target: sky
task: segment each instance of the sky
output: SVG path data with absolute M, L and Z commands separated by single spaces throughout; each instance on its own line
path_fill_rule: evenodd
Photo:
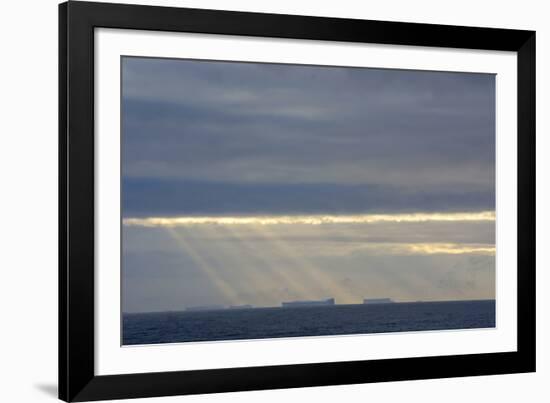
M 256 306 L 278 306 L 283 301 L 334 297 L 337 303 L 360 303 L 363 298 L 391 298 L 397 301 L 479 299 L 495 298 L 495 75 L 464 73 L 125 57 L 122 61 L 122 253 L 123 311 L 128 312 L 182 310 L 189 306 L 250 304 Z

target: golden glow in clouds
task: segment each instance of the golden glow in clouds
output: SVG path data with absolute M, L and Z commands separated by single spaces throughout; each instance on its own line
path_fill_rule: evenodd
M 334 215 L 317 215 L 245 216 L 197 216 L 163 217 L 125 218 L 122 223 L 127 226 L 158 227 L 171 227 L 199 225 L 290 225 L 294 224 L 311 225 L 336 224 L 368 224 L 389 222 L 402 223 L 465 221 L 495 221 L 495 211 L 483 211 L 482 212 L 428 213 L 393 214 Z

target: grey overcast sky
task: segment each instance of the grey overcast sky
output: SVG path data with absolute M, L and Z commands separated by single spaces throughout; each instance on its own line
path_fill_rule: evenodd
M 364 297 L 389 297 L 397 300 L 494 298 L 494 270 L 495 138 L 495 76 L 482 74 L 142 58 L 131 57 L 122 60 L 122 111 L 123 285 L 123 309 L 128 312 L 184 309 L 188 305 L 225 304 L 279 305 L 282 300 L 333 297 L 340 303 L 357 303 Z M 331 223 L 311 224 L 311 217 L 329 216 Z M 267 226 L 259 217 L 273 217 Z

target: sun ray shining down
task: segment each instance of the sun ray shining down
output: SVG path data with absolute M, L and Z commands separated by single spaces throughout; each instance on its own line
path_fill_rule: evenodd
M 279 270 L 282 268 L 276 266 L 272 259 L 266 258 L 267 251 L 271 249 L 272 245 L 266 245 L 268 246 L 267 250 L 257 250 L 248 237 L 242 235 L 230 226 L 226 226 L 225 229 L 236 239 L 238 239 L 246 254 L 251 258 L 259 262 L 263 268 L 267 270 L 270 283 L 278 285 L 277 289 L 279 292 L 277 303 L 278 304 L 282 299 L 290 297 L 282 291 L 287 289 L 293 298 L 304 297 L 312 297 L 308 288 L 307 289 L 296 275 L 293 279 L 285 270 Z
M 247 294 L 254 293 L 256 298 L 276 304 L 284 297 L 272 286 L 279 283 L 280 278 L 274 278 L 272 274 L 278 271 L 271 269 L 267 272 L 258 269 L 257 259 L 255 259 L 250 254 L 246 253 L 247 247 L 243 238 L 239 238 L 228 226 L 218 226 L 214 228 L 207 226 L 206 228 L 194 229 L 192 234 L 196 234 L 199 238 L 208 240 L 213 231 L 224 237 L 225 241 L 219 242 L 203 242 L 202 248 L 208 247 L 213 259 L 216 261 L 216 266 L 225 271 L 232 279 L 240 279 L 239 287 L 234 287 L 241 292 Z M 194 245 L 195 249 L 198 249 L 198 245 Z
M 213 267 L 207 262 L 205 258 L 198 253 L 193 247 L 189 245 L 188 240 L 173 228 L 166 228 L 167 232 L 177 244 L 179 248 L 195 262 L 197 266 L 208 278 L 213 284 L 228 303 L 233 304 L 238 304 L 242 303 L 235 289 L 219 275 Z
M 299 273 L 305 276 L 308 282 L 326 291 L 331 296 L 342 303 L 351 301 L 355 301 L 362 296 L 353 294 L 352 290 L 345 289 L 326 273 L 320 270 L 306 258 L 281 237 L 275 234 L 265 226 L 257 225 L 253 229 L 270 244 L 275 247 L 294 264 Z

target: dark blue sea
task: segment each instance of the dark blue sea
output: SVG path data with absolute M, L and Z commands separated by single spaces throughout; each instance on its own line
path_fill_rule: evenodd
M 194 311 L 123 314 L 123 345 L 250 339 L 353 334 L 412 331 L 484 328 L 495 328 L 495 300 L 482 301 L 459 301 L 374 304 L 321 306 L 289 308 L 263 308 L 209 311 Z

